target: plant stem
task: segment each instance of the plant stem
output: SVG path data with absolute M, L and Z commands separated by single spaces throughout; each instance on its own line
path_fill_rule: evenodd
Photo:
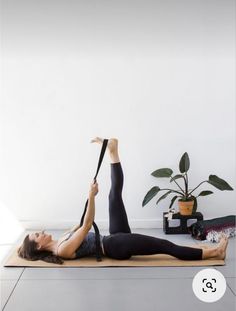
M 184 194 L 184 191 L 181 187 L 176 181 L 175 179 L 174 181 L 176 184 L 180 189 Z M 171 177 L 173 178 L 172 175 Z
M 180 192 L 172 189 L 164 188 L 166 189 L 161 189 L 158 191 L 165 190 L 169 190 L 176 193 L 181 194 L 179 195 L 183 196 L 183 193 Z
M 189 195 L 195 190 L 202 184 L 208 181 L 206 180 L 202 182 L 195 188 L 189 193 Z
M 186 171 L 186 196 L 188 196 L 188 176 Z
M 184 177 L 185 189 L 185 193 L 184 194 L 186 198 L 187 196 L 187 181 L 185 175 L 182 177 Z M 186 174 L 186 173 L 185 172 L 185 174 Z

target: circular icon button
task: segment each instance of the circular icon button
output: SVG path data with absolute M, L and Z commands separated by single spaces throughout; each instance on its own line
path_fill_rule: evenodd
M 193 291 L 197 298 L 204 302 L 215 302 L 222 298 L 226 290 L 226 281 L 222 273 L 217 270 L 208 268 L 209 269 L 204 269 L 198 272 L 195 276 L 192 283 L 192 287 Z

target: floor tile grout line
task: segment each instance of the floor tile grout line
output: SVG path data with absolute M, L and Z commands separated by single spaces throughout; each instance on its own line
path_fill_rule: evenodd
M 26 278 L 28 279 L 21 278 L 20 282 L 21 281 L 71 281 L 86 280 L 90 281 L 99 280 L 126 280 L 124 281 L 131 280 L 148 280 L 152 279 L 157 280 L 180 280 L 193 279 L 193 277 L 181 277 L 183 278 L 177 277 L 150 277 L 142 278 L 144 277 L 131 278 L 127 277 L 129 278 L 72 278 L 56 278 L 58 279 L 48 278 L 49 279 L 43 278 L 40 279 L 36 278 Z
M 22 278 L 19 280 L 17 280 L 17 282 L 22 281 L 56 281 L 61 280 L 59 281 L 86 280 L 149 280 L 147 279 L 154 280 L 166 280 L 164 279 L 171 280 L 181 280 L 192 279 L 195 277 L 193 276 L 191 277 L 134 277 L 118 278 L 114 277 L 108 278 L 104 277 L 99 278 L 93 277 L 95 278 Z M 13 279 L 1 279 L 0 281 L 16 281 Z
M 228 283 L 227 282 L 227 286 L 231 291 L 234 296 L 236 296 L 236 295 Z
M 236 295 L 230 286 L 227 281 L 227 278 L 236 278 L 234 277 L 227 277 L 223 276 L 225 277 L 227 286 L 235 297 Z M 222 273 L 217 266 L 216 270 Z
M 24 268 L 16 282 L 7 300 L 3 308 L 2 307 L 2 311 L 4 311 L 4 310 L 12 295 L 21 277 L 21 276 L 23 273 L 25 269 L 26 268 Z

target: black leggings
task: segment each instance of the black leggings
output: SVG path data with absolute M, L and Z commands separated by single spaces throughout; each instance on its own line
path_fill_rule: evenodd
M 183 260 L 202 260 L 202 249 L 195 248 L 177 245 L 167 240 L 141 234 L 131 233 L 124 204 L 122 199 L 123 177 L 123 173 L 121 163 L 111 163 L 111 189 L 109 195 L 109 229 L 110 235 L 104 236 L 103 243 L 106 256 L 112 258 L 121 260 L 128 259 L 134 255 L 142 255 L 167 254 Z

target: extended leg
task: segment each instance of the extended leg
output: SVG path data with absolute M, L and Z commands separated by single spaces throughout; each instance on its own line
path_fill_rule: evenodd
M 202 259 L 202 249 L 198 249 L 179 245 L 173 243 L 167 240 L 145 235 L 141 234 L 133 233 L 120 233 L 112 235 L 105 237 L 104 244 L 106 253 L 109 257 L 117 259 L 127 259 L 134 255 L 144 255 L 163 254 L 167 254 L 183 260 L 198 260 Z
M 184 246 L 178 245 L 167 240 L 145 235 L 134 233 L 117 233 L 109 236 L 105 236 L 104 241 L 104 245 L 105 251 L 107 256 L 116 259 L 121 259 L 119 260 L 128 259 L 134 255 L 144 255 L 163 254 L 167 254 L 183 260 L 198 260 L 210 258 L 220 259 L 224 259 L 226 254 L 226 250 L 228 242 L 227 238 L 222 238 L 218 246 L 210 249 L 205 249 L 201 248 Z

